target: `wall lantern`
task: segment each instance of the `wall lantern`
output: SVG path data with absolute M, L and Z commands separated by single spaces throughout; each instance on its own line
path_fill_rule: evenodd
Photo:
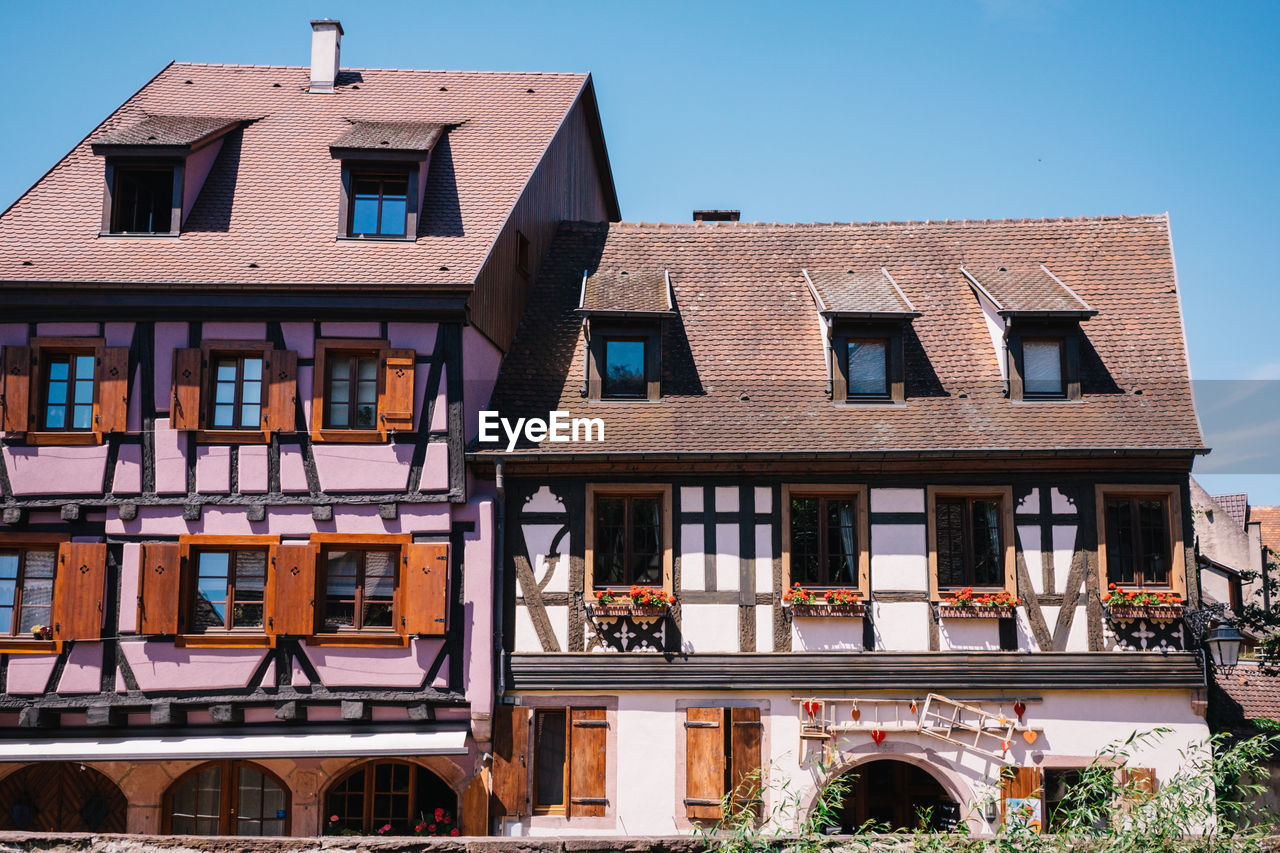
M 1234 627 L 1228 624 L 1218 624 L 1208 634 L 1205 641 L 1215 668 L 1229 675 L 1237 665 L 1243 641 L 1241 633 Z

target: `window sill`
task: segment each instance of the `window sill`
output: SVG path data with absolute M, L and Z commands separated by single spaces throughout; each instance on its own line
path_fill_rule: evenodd
M 834 402 L 837 408 L 859 409 L 874 408 L 880 409 L 905 408 L 908 404 L 904 401 L 896 401 L 889 399 L 882 398 L 872 399 L 855 399 L 838 400 Z
M 206 444 L 267 444 L 270 440 L 270 432 L 247 430 L 202 430 L 196 430 L 196 437 L 197 443 Z
M 274 647 L 274 637 L 262 634 L 242 634 L 226 632 L 190 635 L 192 634 L 178 635 L 175 639 L 175 646 L 179 647 L 196 648 L 266 648 Z
M 59 653 L 61 649 L 61 641 L 53 640 L 41 640 L 14 638 L 0 641 L 0 653 L 13 654 L 40 654 Z
M 348 634 L 317 634 L 305 638 L 305 643 L 310 646 L 325 647 L 406 647 L 410 637 L 396 633 L 352 633 Z
M 364 236 L 338 235 L 336 239 L 339 242 L 366 243 L 391 243 L 412 244 L 416 243 L 417 236 Z
M 349 430 L 339 429 L 312 430 L 311 435 L 312 440 L 316 442 L 353 443 L 371 444 L 376 443 L 387 443 L 387 435 L 376 429 L 369 430 L 353 429 Z
M 157 232 L 153 233 L 139 232 L 119 232 L 99 231 L 98 238 L 121 239 L 142 239 L 146 240 L 157 239 L 174 239 L 181 236 L 181 232 Z
M 1041 398 L 1031 397 L 1025 397 L 1021 399 L 1010 400 L 1011 403 L 1018 405 L 1028 404 L 1041 405 L 1047 404 L 1060 405 L 1071 405 L 1082 404 L 1086 402 L 1083 398 L 1079 399 L 1048 397 Z
M 55 431 L 49 432 L 31 431 L 26 434 L 26 444 L 31 445 L 59 446 L 93 446 L 102 444 L 103 434 L 98 432 L 88 431 Z

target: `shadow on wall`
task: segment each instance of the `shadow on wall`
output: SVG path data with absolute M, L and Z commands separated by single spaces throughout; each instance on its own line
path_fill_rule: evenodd
M 435 146 L 431 153 L 423 211 L 419 226 L 419 236 L 454 237 L 464 236 L 464 232 L 449 136 L 447 131 Z
M 227 134 L 183 227 L 183 231 L 224 233 L 229 231 L 237 183 L 244 132 L 243 128 Z

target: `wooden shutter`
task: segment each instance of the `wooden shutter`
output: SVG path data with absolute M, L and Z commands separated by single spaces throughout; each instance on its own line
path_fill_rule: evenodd
M 99 404 L 98 419 L 95 431 L 99 433 L 125 432 L 127 427 L 129 375 L 129 349 L 125 347 L 105 347 L 102 351 L 102 356 L 99 368 Z
M 139 630 L 142 635 L 174 635 L 180 631 L 181 590 L 181 551 L 178 543 L 153 543 L 143 545 L 139 598 Z
M 200 428 L 200 405 L 202 374 L 202 355 L 200 349 L 174 349 L 173 377 L 173 385 L 170 410 L 170 428 L 177 430 L 196 430 Z
M 5 346 L 3 350 L 3 387 L 4 399 L 2 428 L 5 433 L 19 433 L 27 431 L 30 410 L 31 394 L 31 377 L 32 371 L 31 348 L 27 346 Z
M 380 428 L 385 431 L 412 430 L 415 362 L 416 352 L 411 349 L 388 349 L 386 353 L 384 376 L 384 390 L 380 408 L 381 423 Z
M 296 428 L 297 368 L 297 352 L 285 350 L 272 350 L 268 353 L 267 362 L 268 391 L 267 406 L 263 408 L 262 423 L 264 431 L 282 431 L 293 432 Z
M 273 546 L 271 555 L 267 633 L 277 635 L 307 636 L 315 632 L 316 573 L 317 547 L 310 543 L 290 543 Z
M 103 543 L 65 543 L 60 544 L 54 584 L 53 620 L 54 638 L 58 640 L 98 640 L 101 636 L 105 590 L 107 545 Z
M 492 816 L 498 820 L 507 817 L 522 818 L 529 813 L 529 758 L 528 751 L 530 710 L 525 707 L 499 704 L 494 716 L 492 777 L 493 781 L 492 800 Z
M 489 787 L 488 782 L 489 768 L 482 768 L 463 791 L 460 801 L 459 828 L 463 836 L 484 836 L 489 834 Z
M 421 635 L 436 636 L 445 634 L 447 626 L 447 583 L 449 568 L 447 544 L 411 544 L 405 546 L 400 583 L 401 632 L 407 635 Z
M 605 708 L 570 708 L 570 763 L 569 800 L 567 812 L 569 817 L 605 817 L 608 802 L 606 794 L 607 742 L 608 725 Z
M 732 708 L 728 710 L 731 724 L 730 734 L 728 790 L 733 793 L 732 802 L 735 810 L 751 810 L 759 817 L 761 812 L 762 781 L 760 775 L 762 760 L 762 726 L 759 708 Z
M 686 712 L 685 730 L 686 734 L 686 789 L 684 801 L 686 817 L 691 820 L 717 820 L 723 817 L 722 801 L 725 791 L 726 765 L 724 720 L 725 708 L 688 708 Z
M 1040 767 L 1007 767 L 1003 772 L 1001 780 L 1001 812 L 1002 822 L 1009 822 L 1011 815 L 1010 810 L 1012 806 L 1009 801 L 1014 799 L 1022 801 L 1023 806 L 1031 806 L 1032 810 L 1030 818 L 1032 828 L 1037 832 L 1041 831 L 1044 818 L 1044 807 L 1041 774 Z
M 1146 799 L 1155 794 L 1157 787 L 1157 778 L 1154 769 L 1137 767 L 1121 768 L 1120 775 L 1121 788 L 1126 806 L 1131 806 Z

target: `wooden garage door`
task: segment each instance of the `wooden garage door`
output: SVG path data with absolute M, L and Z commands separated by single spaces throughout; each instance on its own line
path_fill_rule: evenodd
M 127 802 L 121 791 L 100 772 L 76 763 L 31 764 L 0 780 L 0 829 L 25 831 L 121 833 L 125 831 Z

